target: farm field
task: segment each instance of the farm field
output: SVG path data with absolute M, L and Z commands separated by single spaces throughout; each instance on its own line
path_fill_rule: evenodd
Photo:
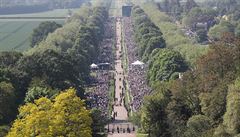
M 51 10 L 49 11 L 36 13 L 24 14 L 16 14 L 4 15 L 0 15 L 0 17 L 66 17 L 68 14 L 69 10 L 71 10 L 73 13 L 77 11 L 78 9 L 54 9 L 56 10 Z
M 12 20 L 4 21 L 0 20 L 0 51 L 11 51 L 9 50 L 23 51 L 29 48 L 30 43 L 30 39 L 29 39 L 34 28 L 36 28 L 42 21 L 43 20 L 33 21 L 31 20 L 27 21 L 21 20 L 23 21 L 10 21 Z M 56 22 L 63 24 L 65 22 L 60 20 Z
M 60 24 L 64 24 L 64 20 L 46 19 L 0 19 L 0 51 L 11 51 L 9 50 L 23 51 L 30 48 L 29 46 L 30 44 L 30 37 L 33 30 L 35 28 L 42 22 L 45 21 L 55 21 Z M 51 11 L 38 13 L 26 14 L 3 15 L 0 16 L 1 17 L 63 17 L 67 16 L 68 12 L 68 9 L 59 9 Z M 72 11 L 74 12 L 77 10 L 75 9 Z

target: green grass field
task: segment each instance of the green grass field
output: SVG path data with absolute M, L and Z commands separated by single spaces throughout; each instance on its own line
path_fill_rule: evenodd
M 30 37 L 33 30 L 35 28 L 42 22 L 42 20 L 36 21 L 10 21 L 12 20 L 5 21 L 1 21 L 0 19 L 0 51 L 9 51 L 14 50 L 19 51 L 23 51 L 30 48 Z M 59 23 L 64 23 L 64 21 L 56 21 Z
M 0 19 L 0 51 L 12 51 L 10 50 L 22 51 L 26 50 L 30 48 L 30 37 L 33 30 L 35 28 L 42 22 L 45 21 L 56 21 L 57 23 L 64 24 L 64 20 L 44 19 Z M 26 14 L 6 15 L 0 15 L 0 17 L 27 17 L 63 17 L 67 16 L 68 12 L 68 9 L 58 9 L 51 11 L 38 13 Z M 71 11 L 75 12 L 77 10 L 75 9 Z
M 68 9 L 54 9 L 56 10 L 52 10 L 43 12 L 36 13 L 24 14 L 16 14 L 4 15 L 0 15 L 0 17 L 66 17 L 68 14 Z M 70 9 L 73 13 L 77 11 L 79 9 Z

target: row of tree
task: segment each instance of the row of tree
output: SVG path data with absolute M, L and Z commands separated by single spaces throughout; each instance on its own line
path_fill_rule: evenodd
M 132 19 L 134 23 L 134 30 L 135 40 L 138 44 L 139 48 L 139 55 L 144 61 L 148 61 L 149 66 L 148 67 L 148 79 L 151 84 L 155 82 L 160 80 L 163 81 L 171 79 L 175 79 L 178 77 L 178 73 L 181 72 L 185 72 L 188 67 L 184 59 L 180 53 L 171 49 L 165 49 L 166 45 L 165 41 L 163 38 L 162 33 L 158 27 L 152 22 L 148 16 L 144 11 L 144 10 L 137 6 L 133 7 L 132 14 Z
M 239 136 L 240 132 L 239 113 L 239 90 L 239 75 L 240 49 L 240 39 L 229 33 L 225 33 L 220 39 L 210 45 L 207 51 L 194 58 L 195 62 L 191 69 L 187 69 L 184 58 L 177 52 L 170 49 L 156 49 L 151 53 L 149 67 L 149 72 L 150 74 L 148 78 L 153 89 L 153 94 L 145 97 L 144 102 L 140 111 L 134 115 L 133 121 L 140 127 L 140 131 L 148 134 L 152 137 L 164 137 L 168 136 L 177 137 L 234 137 Z M 153 9 L 153 6 L 148 7 L 149 5 L 145 4 L 144 9 L 151 19 L 161 29 L 167 29 L 162 26 L 166 26 L 167 20 L 164 14 Z M 184 72 L 182 79 L 176 79 L 174 72 L 180 72 Z M 180 49 L 184 47 L 184 44 L 177 44 L 177 48 L 173 49 Z M 166 37 L 165 30 L 163 32 L 164 38 L 168 41 L 170 37 Z M 197 48 L 195 45 L 193 48 Z
M 79 136 L 78 134 L 91 136 L 91 128 L 87 126 L 91 125 L 91 118 L 88 118 L 89 113 L 84 108 L 85 104 L 78 98 L 74 100 L 75 96 L 84 98 L 83 84 L 89 82 L 89 66 L 92 61 L 95 60 L 98 54 L 99 44 L 103 37 L 101 37 L 104 32 L 104 24 L 108 17 L 108 9 L 104 6 L 98 7 L 84 6 L 62 27 L 54 23 L 42 23 L 34 32 L 32 38 L 37 45 L 36 45 L 24 54 L 16 52 L 0 52 L 0 120 L 1 125 L 0 132 L 1 136 L 7 133 L 10 124 L 16 117 L 19 105 L 25 105 L 19 108 L 20 113 L 11 130 L 8 136 L 33 136 L 37 135 L 44 136 L 56 136 L 60 135 L 69 136 Z M 60 91 L 64 91 L 71 87 L 75 87 L 76 91 L 59 95 Z M 77 125 L 85 130 L 73 129 Z M 64 99 L 67 95 L 71 95 L 70 100 Z M 84 124 L 81 119 L 82 115 L 86 115 L 86 119 L 83 117 Z M 65 117 L 68 109 L 69 109 L 69 117 Z M 68 128 L 65 130 L 61 130 L 61 127 Z M 77 102 L 73 103 L 69 100 L 76 101 Z M 93 111 L 93 113 L 98 113 L 98 111 Z M 48 121 L 52 118 L 56 120 Z M 74 120 L 76 119 L 80 120 L 78 122 Z M 60 107 L 67 109 L 66 111 Z M 59 128 L 59 132 L 55 129 Z M 54 122 L 52 123 L 45 123 L 47 122 Z M 63 104 L 59 103 L 63 101 Z M 63 100 L 59 102 L 58 100 Z M 76 104 L 76 106 L 71 105 Z M 93 123 L 97 124 L 98 122 Z
M 166 43 L 166 47 L 170 49 L 172 49 L 181 53 L 188 65 L 189 66 L 193 69 L 196 64 L 196 62 L 197 58 L 203 54 L 205 54 L 208 48 L 208 47 L 199 45 L 193 40 L 186 36 L 176 23 L 166 14 L 160 11 L 156 4 L 154 3 L 147 3 L 142 6 L 144 10 L 149 17 L 156 26 L 161 29 L 164 38 Z
M 153 86 L 154 90 L 153 94 L 145 98 L 141 111 L 136 115 L 135 119 L 141 128 L 143 132 L 148 133 L 153 137 L 164 137 L 166 136 L 181 137 L 234 137 L 239 136 L 240 132 L 239 131 L 240 126 L 239 119 L 239 97 L 239 79 L 238 75 L 240 58 L 239 57 L 240 39 L 230 35 L 225 35 L 222 40 L 212 44 L 207 54 L 199 58 L 196 69 L 185 72 L 182 79 L 173 80 L 166 82 L 161 81 L 155 82 Z
M 166 46 L 165 41 L 162 36 L 162 33 L 158 27 L 156 26 L 139 6 L 135 6 L 132 10 L 132 17 L 134 28 L 134 32 L 135 40 L 138 44 L 139 51 L 139 55 L 144 61 L 148 61 L 148 59 L 153 50 L 159 48 L 165 48 Z

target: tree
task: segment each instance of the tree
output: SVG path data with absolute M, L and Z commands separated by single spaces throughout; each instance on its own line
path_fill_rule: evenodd
M 154 55 L 151 55 L 150 60 L 151 60 L 149 66 L 148 77 L 150 81 L 150 82 L 159 81 L 168 81 L 175 72 L 182 72 L 186 71 L 188 67 L 187 66 L 183 58 L 179 52 L 168 49 L 157 49 L 154 51 Z
M 195 27 L 197 23 L 202 22 L 204 23 L 207 22 L 209 26 L 210 25 L 214 24 L 214 19 L 217 15 L 216 11 L 211 8 L 205 8 L 195 7 L 191 9 L 188 13 L 183 19 L 182 21 L 184 25 L 194 29 L 196 29 Z
M 6 82 L 2 81 L 4 82 L 0 82 L 0 124 L 1 122 L 0 127 L 3 124 L 7 124 L 12 121 L 15 117 L 16 113 L 16 110 L 17 106 L 15 101 L 16 97 L 14 91 L 15 93 L 15 90 L 11 83 Z
M 3 68 L 9 67 L 13 67 L 18 60 L 23 56 L 22 53 L 13 51 L 9 52 L 0 52 L 0 67 Z
M 138 42 L 139 48 L 139 55 L 144 61 L 148 61 L 149 57 L 153 50 L 158 48 L 162 48 L 166 47 L 166 45 L 165 41 L 162 36 L 162 33 L 158 27 L 156 26 L 142 9 L 138 7 L 134 7 L 135 10 L 132 11 L 133 13 L 132 19 L 134 23 L 134 30 L 135 41 Z
M 226 128 L 226 131 L 231 134 L 234 135 L 236 135 L 240 133 L 240 120 L 239 122 L 240 116 L 240 107 L 239 109 L 240 101 L 240 79 L 238 78 L 235 82 L 235 83 L 229 86 L 229 92 L 228 90 L 227 100 L 226 113 L 224 115 L 223 120 L 223 124 Z
M 197 75 L 193 72 L 189 71 L 184 73 L 182 79 L 180 80 L 176 80 L 172 82 L 169 83 L 171 83 L 169 87 L 170 87 L 171 95 L 171 100 L 168 105 L 167 108 L 168 115 L 169 131 L 171 132 L 171 136 L 176 137 L 182 136 L 187 128 L 186 126 L 187 124 L 188 119 L 193 115 L 197 115 L 201 113 L 200 111 L 201 111 L 200 101 L 198 97 L 199 93 L 198 88 L 198 79 Z
M 36 100 L 40 98 L 43 97 L 45 97 L 51 99 L 52 99 L 57 95 L 58 95 L 59 92 L 56 90 L 51 89 L 46 87 L 40 87 L 36 86 L 38 87 L 31 87 L 29 88 L 24 101 L 26 103 L 33 103 L 35 99 Z
M 149 56 L 152 52 L 154 49 L 160 48 L 164 48 L 166 47 L 165 40 L 164 41 L 163 37 L 159 36 L 157 37 L 151 37 L 148 42 L 147 45 L 147 46 L 145 50 L 145 54 L 144 52 L 143 58 L 146 60 L 148 60 Z
M 188 128 L 186 132 L 185 131 L 185 136 L 188 137 L 198 137 L 202 135 L 203 133 L 212 128 L 211 121 L 209 118 L 203 115 L 194 115 L 196 116 L 192 116 L 188 121 L 187 124 L 187 128 Z
M 165 110 L 170 98 L 169 91 L 166 87 L 162 87 L 158 89 L 157 93 L 154 94 L 149 96 L 145 97 L 142 110 L 141 111 L 141 128 L 147 133 L 149 133 L 149 136 L 152 137 L 164 137 L 169 136 L 167 118 L 167 114 Z
M 10 127 L 8 126 L 0 126 L 0 136 L 2 137 L 6 136 L 9 131 Z
M 240 22 L 235 29 L 235 35 L 238 37 L 240 37 Z
M 96 109 L 92 109 L 91 111 L 91 115 L 92 121 L 93 119 L 92 125 L 93 137 L 96 137 L 98 134 L 99 133 L 104 131 L 104 128 L 108 121 L 107 117 L 103 115 L 102 114 L 101 110 Z
M 56 22 L 45 21 L 45 22 L 40 23 L 38 27 L 34 29 L 32 34 L 31 37 L 31 45 L 29 46 L 33 47 L 43 40 L 46 39 L 46 36 L 47 38 L 48 34 L 54 32 L 57 28 L 61 27 L 61 25 L 56 23 Z
M 184 8 L 184 12 L 188 13 L 191 9 L 198 6 L 196 2 L 193 0 L 187 0 L 186 4 Z
M 210 93 L 201 93 L 199 96 L 200 102 L 201 100 L 200 106 L 201 104 L 201 109 L 202 113 L 212 119 L 217 124 L 221 122 L 222 122 L 222 116 L 224 115 L 226 107 L 226 101 L 227 91 L 226 84 L 225 86 L 222 82 L 222 85 L 220 85 L 211 90 Z
M 91 137 L 92 131 L 91 133 L 91 128 L 92 120 L 90 116 L 90 112 L 85 108 L 85 103 L 80 98 L 76 96 L 76 90 L 72 89 L 69 89 L 59 95 L 52 101 L 44 97 L 41 98 L 35 101 L 35 103 L 29 103 L 19 108 L 19 117 L 15 121 L 10 131 L 7 136 L 8 137 L 36 136 L 52 137 L 59 136 L 66 136 L 77 137 L 82 136 L 87 137 Z
M 219 40 L 223 35 L 225 33 L 229 32 L 234 33 L 234 26 L 229 22 L 225 21 L 221 21 L 220 24 L 216 25 L 211 28 L 210 29 L 208 33 L 208 37 L 209 35 L 210 39 L 215 40 Z
M 59 53 L 52 50 L 47 50 L 43 52 L 37 52 L 30 56 L 27 56 L 23 58 L 17 63 L 17 67 L 16 68 L 25 72 L 29 73 L 31 77 L 39 77 L 46 81 L 46 84 L 53 88 L 56 88 L 61 90 L 72 87 L 79 87 L 76 85 L 81 85 L 82 79 L 81 75 L 80 77 L 80 72 L 88 74 L 88 72 L 81 72 L 83 69 L 80 68 L 85 67 L 86 64 L 80 64 L 84 66 L 77 65 L 76 67 L 75 60 L 72 60 L 72 57 L 68 55 L 63 55 Z
M 197 73 L 199 73 L 199 78 L 201 78 L 201 81 L 200 86 L 202 91 L 205 92 L 209 92 L 213 90 L 213 88 L 217 87 L 218 83 L 222 83 L 223 85 L 227 85 L 234 80 L 235 80 L 238 67 L 239 63 L 239 47 L 240 47 L 237 41 L 238 41 L 233 35 L 225 34 L 221 39 L 221 41 L 216 42 L 211 45 L 209 50 L 207 54 L 201 57 L 197 62 Z

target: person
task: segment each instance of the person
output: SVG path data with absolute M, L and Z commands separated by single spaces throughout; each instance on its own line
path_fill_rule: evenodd
M 127 133 L 130 133 L 131 132 L 129 127 L 127 127 Z
M 119 132 L 119 127 L 117 125 L 117 131 L 119 134 L 120 130 Z

